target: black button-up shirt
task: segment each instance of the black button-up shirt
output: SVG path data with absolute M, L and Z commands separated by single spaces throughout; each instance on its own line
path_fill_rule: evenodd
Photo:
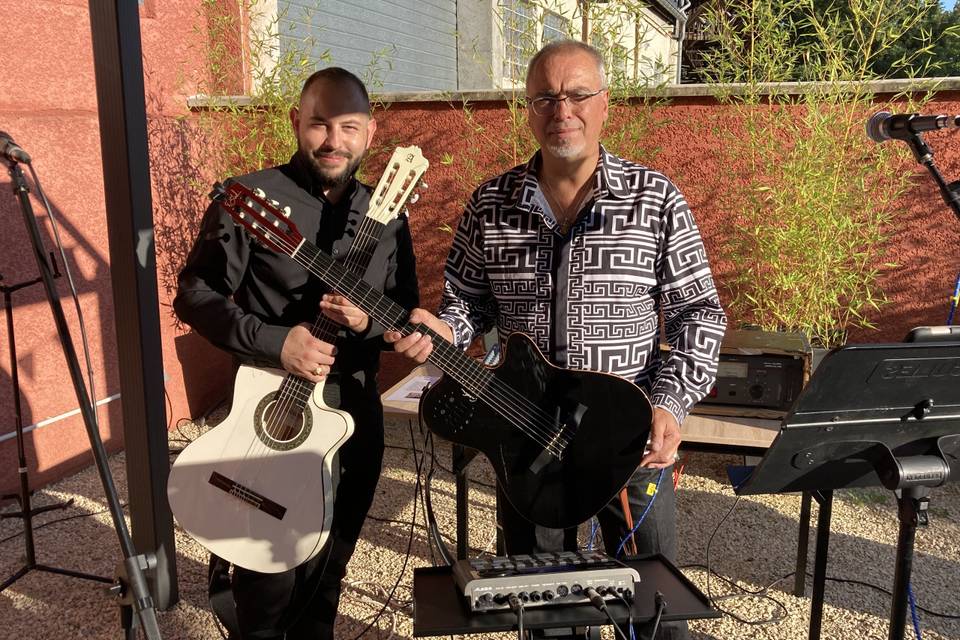
M 329 289 L 288 256 L 262 246 L 234 222 L 218 203 L 211 203 L 205 214 L 198 237 L 180 274 L 174 308 L 179 318 L 215 345 L 236 356 L 242 363 L 279 368 L 282 345 L 291 327 L 302 322 L 314 322 L 319 312 L 319 299 Z M 367 212 L 371 189 L 353 180 L 347 195 L 336 205 L 327 200 L 297 156 L 288 164 L 234 178 L 251 189 L 260 188 L 269 199 L 291 208 L 290 218 L 303 237 L 337 259 L 344 259 Z M 406 217 L 400 217 L 386 224 L 363 279 L 408 309 L 417 305 L 419 299 L 412 242 Z M 364 371 L 371 382 L 378 367 L 383 329 L 374 323 L 362 337 L 341 329 L 337 340 L 338 352 L 333 372 L 346 373 Z

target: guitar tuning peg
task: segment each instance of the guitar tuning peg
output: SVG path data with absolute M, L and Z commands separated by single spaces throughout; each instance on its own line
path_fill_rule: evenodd
M 409 200 L 409 204 L 415 204 L 420 198 L 420 193 L 416 193 L 412 195 L 412 196 Z
M 421 181 L 419 185 L 419 188 L 425 190 L 429 189 L 429 187 L 428 183 L 422 180 Z
M 261 198 L 265 197 L 265 193 L 262 189 L 258 188 L 254 188 L 254 194 Z
M 288 218 L 290 217 L 292 212 L 290 206 L 285 206 L 282 211 L 283 215 Z

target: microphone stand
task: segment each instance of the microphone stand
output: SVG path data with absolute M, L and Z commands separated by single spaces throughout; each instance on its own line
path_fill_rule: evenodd
M 107 460 L 107 454 L 98 430 L 96 416 L 86 388 L 69 329 L 53 282 L 54 276 L 44 254 L 41 237 L 29 197 L 29 187 L 18 162 L 6 157 L 13 183 L 13 190 L 19 202 L 50 307 L 53 314 L 93 454 L 108 505 L 124 556 L 124 563 L 118 567 L 118 577 L 108 591 L 120 599 L 122 624 L 127 638 L 132 639 L 135 634 L 133 617 L 134 609 L 148 640 L 161 640 L 153 601 L 144 572 L 156 567 L 157 561 L 154 553 L 137 554 L 130 535 Z
M 947 183 L 933 161 L 933 152 L 919 133 L 912 133 L 903 140 L 908 144 L 917 161 L 928 169 L 937 185 L 944 200 L 960 220 L 960 180 Z
M 5 311 L 10 353 L 11 377 L 13 391 L 15 418 L 15 430 L 18 459 L 19 493 L 3 497 L 17 499 L 21 510 L 0 514 L 0 519 L 13 518 L 22 518 L 25 549 L 25 564 L 0 585 L 0 593 L 31 571 L 40 571 L 111 584 L 114 580 L 104 577 L 37 563 L 33 525 L 33 517 L 38 514 L 58 509 L 64 509 L 72 506 L 73 499 L 36 508 L 32 507 L 24 440 L 23 420 L 21 405 L 21 395 L 14 329 L 12 295 L 16 291 L 40 283 L 42 278 L 38 278 L 12 285 L 0 285 L 0 291 L 3 295 L 3 307 Z M 60 276 L 56 271 L 56 263 L 51 254 L 55 277 Z M 0 282 L 4 278 L 0 274 Z

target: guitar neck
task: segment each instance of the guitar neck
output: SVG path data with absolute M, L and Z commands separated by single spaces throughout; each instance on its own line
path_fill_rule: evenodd
M 367 216 L 361 224 L 344 263 L 347 270 L 362 276 L 369 264 L 376 246 L 381 238 L 385 225 Z M 320 340 L 332 343 L 336 338 L 340 328 L 338 324 L 320 312 L 311 328 L 311 335 Z
M 403 335 L 408 335 L 416 331 L 430 335 L 434 341 L 434 347 L 429 360 L 475 395 L 482 393 L 491 375 L 486 368 L 424 325 L 409 323 L 409 312 L 363 281 L 359 275 L 347 269 L 310 243 L 303 241 L 300 246 L 289 252 L 292 258 L 387 329 L 397 330 Z

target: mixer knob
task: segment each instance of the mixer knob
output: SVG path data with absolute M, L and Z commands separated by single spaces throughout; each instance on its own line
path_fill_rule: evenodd
M 547 590 L 542 593 L 542 597 L 544 601 L 548 601 L 552 600 L 555 596 L 553 592 L 549 590 Z M 562 586 L 558 587 L 558 591 L 566 588 Z
M 540 592 L 535 591 L 530 593 L 530 600 L 534 602 L 538 602 L 541 600 L 541 596 Z
M 557 595 L 560 597 L 564 597 L 568 595 L 569 593 L 569 588 L 565 585 L 559 585 L 557 588 Z
M 633 595 L 632 591 L 628 588 L 623 591 L 621 595 L 627 602 L 631 602 L 633 599 Z
M 506 603 L 509 595 L 502 593 L 497 593 L 493 598 L 494 602 L 501 605 Z
M 518 598 L 523 602 L 528 602 L 530 598 L 529 594 L 526 593 L 528 592 L 521 592 L 518 594 Z
M 582 591 L 583 589 L 581 585 L 576 583 L 571 586 L 570 591 L 575 595 L 579 595 Z

